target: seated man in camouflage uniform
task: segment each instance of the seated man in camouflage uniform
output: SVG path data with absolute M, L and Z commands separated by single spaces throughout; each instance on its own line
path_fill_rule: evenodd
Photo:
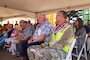
M 44 43 L 39 46 L 33 46 L 29 48 L 28 49 L 28 54 L 29 60 L 61 60 L 65 58 L 66 58 L 68 52 L 70 48 L 70 46 L 72 42 L 74 39 L 74 33 L 73 28 L 67 21 L 66 23 L 66 18 L 67 16 L 65 12 L 63 11 L 61 11 L 57 13 L 56 18 L 56 22 L 57 26 L 53 29 L 53 32 L 50 39 L 48 40 L 46 40 L 48 41 Z

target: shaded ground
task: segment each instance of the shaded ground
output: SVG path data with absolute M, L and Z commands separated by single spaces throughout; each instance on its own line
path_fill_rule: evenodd
M 9 52 L 4 49 L 3 50 L 1 46 L 0 48 L 0 60 L 20 60 L 20 57 L 12 56 L 10 52 Z
M 20 57 L 16 57 L 11 55 L 11 53 L 10 53 L 4 49 L 3 50 L 1 46 L 0 49 L 0 60 L 20 60 Z M 90 60 L 90 54 L 88 54 L 88 60 Z M 76 58 L 74 56 L 72 60 L 76 60 Z M 81 60 L 85 60 L 82 56 Z

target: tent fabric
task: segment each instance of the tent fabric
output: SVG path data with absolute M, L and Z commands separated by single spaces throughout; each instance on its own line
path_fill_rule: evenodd
M 35 18 L 35 13 L 25 11 L 21 11 L 19 10 L 13 9 L 2 7 L 0 7 L 0 19 L 8 18 L 19 17 L 23 17 L 21 16 L 25 17 L 23 16 L 27 17 L 26 16 L 33 18 Z
M 64 8 L 68 7 L 67 8 L 69 7 L 83 5 L 90 4 L 90 0 L 17 0 L 19 1 L 15 0 L 0 0 L 0 6 L 10 8 L 21 10 L 25 11 L 34 12 L 40 12 L 52 10 L 57 9 Z
M 15 0 L 0 0 L 0 18 L 3 17 L 1 18 L 7 17 L 21 15 L 25 14 L 30 16 L 31 17 L 35 18 L 36 17 L 36 13 L 45 13 L 46 14 L 56 12 L 60 10 L 71 10 L 78 9 L 89 8 L 90 6 L 90 0 L 17 0 L 19 1 Z M 5 8 L 2 8 L 3 7 Z M 22 11 L 19 11 L 20 10 Z

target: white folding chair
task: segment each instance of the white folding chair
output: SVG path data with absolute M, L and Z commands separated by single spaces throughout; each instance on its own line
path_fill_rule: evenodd
M 79 53 L 78 54 L 78 50 L 77 46 L 75 46 L 76 52 L 76 54 L 72 53 L 73 56 L 77 57 L 77 60 L 80 60 L 81 56 L 85 57 L 86 60 L 87 60 L 87 56 L 86 47 L 86 42 L 88 35 L 89 34 L 86 34 L 85 41 Z M 82 53 L 84 49 L 84 54 L 82 54 Z
M 66 59 L 63 60 L 72 60 L 72 51 L 75 45 L 76 39 L 74 39 L 71 45 L 71 47 L 67 55 Z

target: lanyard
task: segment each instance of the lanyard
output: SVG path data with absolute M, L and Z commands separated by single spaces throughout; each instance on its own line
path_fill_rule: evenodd
M 59 30 L 64 26 L 67 24 L 68 24 L 68 22 L 64 22 L 60 27 L 60 25 L 56 26 L 53 30 L 54 33 L 56 34 L 58 31 Z

